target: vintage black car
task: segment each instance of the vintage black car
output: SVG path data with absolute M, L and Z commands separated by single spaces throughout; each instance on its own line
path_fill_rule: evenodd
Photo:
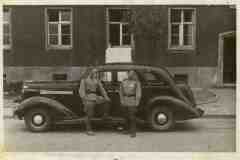
M 120 105 L 118 92 L 120 83 L 127 75 L 127 71 L 134 70 L 137 74 L 142 87 L 142 97 L 137 115 L 139 121 L 143 122 L 155 130 L 160 131 L 170 130 L 174 125 L 176 121 L 201 117 L 203 113 L 202 109 L 197 108 L 193 94 L 188 84 L 175 82 L 173 78 L 167 70 L 163 68 L 150 66 L 130 64 L 107 64 L 105 65 L 97 66 L 98 71 L 98 75 L 108 93 L 108 94 L 111 99 L 111 114 L 113 122 L 123 121 L 124 113 Z M 14 112 L 15 117 L 19 119 L 24 119 L 27 127 L 30 131 L 39 132 L 49 130 L 54 124 L 64 124 L 79 123 L 83 121 L 85 115 L 83 111 L 83 106 L 78 92 L 80 81 L 63 81 L 32 81 L 24 82 L 23 85 L 22 94 L 19 103 Z M 101 107 L 97 107 L 94 120 L 100 120 L 102 113 Z

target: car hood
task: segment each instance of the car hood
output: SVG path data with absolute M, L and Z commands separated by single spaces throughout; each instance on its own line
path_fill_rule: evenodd
M 80 83 L 79 81 L 25 81 L 23 84 L 23 89 L 43 89 L 60 90 L 74 90 L 78 88 Z

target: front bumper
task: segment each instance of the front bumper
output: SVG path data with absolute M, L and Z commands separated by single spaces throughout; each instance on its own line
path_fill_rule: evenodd
M 184 119 L 186 120 L 189 119 L 199 118 L 203 116 L 204 114 L 204 110 L 203 110 L 200 108 L 195 107 L 191 109 L 191 112 L 188 112 L 189 114 L 188 113 Z
M 23 120 L 22 119 L 22 118 L 19 113 L 18 105 L 14 107 L 13 110 L 13 119 Z

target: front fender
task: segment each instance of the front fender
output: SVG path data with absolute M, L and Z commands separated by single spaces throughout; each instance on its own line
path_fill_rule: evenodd
M 150 100 L 147 106 L 153 107 L 155 103 L 156 104 L 166 104 L 171 106 L 176 111 L 183 110 L 181 111 L 189 112 L 192 116 L 193 117 L 201 117 L 202 115 L 202 114 L 197 108 L 193 108 L 192 106 L 181 100 L 174 97 L 168 96 L 157 96 L 159 97 L 155 97 Z
M 25 110 L 40 104 L 43 105 L 47 106 L 56 111 L 63 114 L 64 115 L 69 118 L 72 118 L 78 116 L 75 114 L 70 110 L 62 104 L 55 100 L 45 97 L 38 96 L 34 96 L 34 97 L 29 98 L 23 101 L 19 104 L 14 112 L 14 114 L 19 116 L 19 117 L 23 116 Z

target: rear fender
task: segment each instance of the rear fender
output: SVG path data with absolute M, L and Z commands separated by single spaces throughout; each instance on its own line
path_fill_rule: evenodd
M 41 105 L 46 106 L 50 108 L 59 113 L 61 113 L 65 116 L 69 118 L 72 118 L 78 116 L 62 104 L 55 100 L 45 97 L 38 96 L 34 96 L 34 97 L 29 98 L 23 101 L 17 108 L 14 113 L 20 117 L 22 117 L 24 113 L 27 109 L 33 108 L 34 106 Z
M 148 109 L 153 109 L 151 108 L 158 104 L 162 105 L 160 104 L 169 105 L 166 107 L 170 107 L 175 111 L 183 111 L 185 112 L 193 115 L 193 117 L 199 117 L 201 116 L 195 107 L 194 109 L 193 107 L 182 100 L 178 99 L 174 97 L 166 96 L 157 96 L 159 97 L 154 97 L 154 98 L 150 100 L 147 106 L 151 107 Z

